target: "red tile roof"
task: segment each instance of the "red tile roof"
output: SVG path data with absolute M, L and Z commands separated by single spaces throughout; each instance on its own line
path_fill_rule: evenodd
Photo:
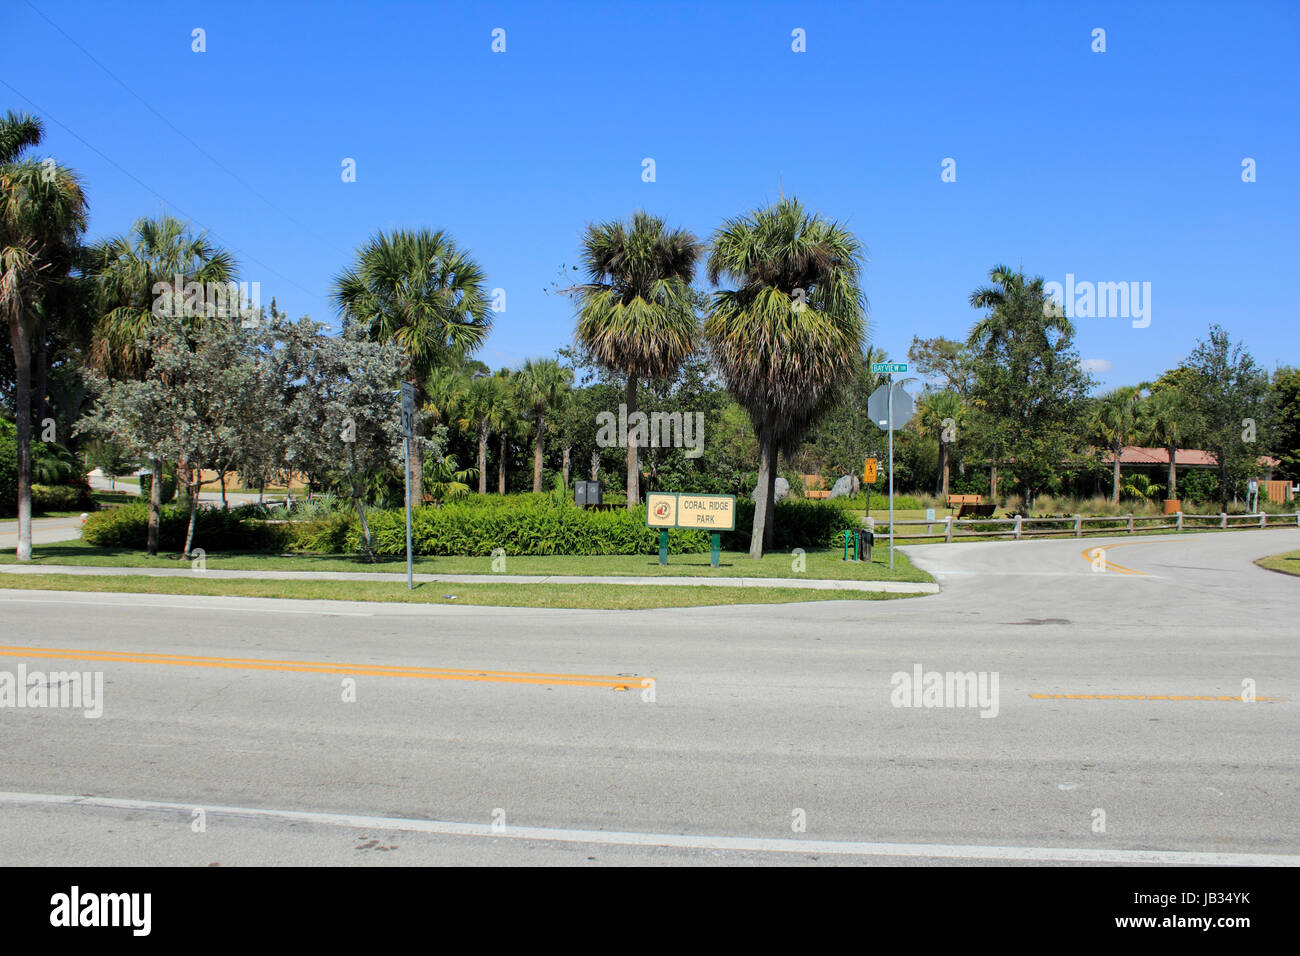
M 1168 467 L 1169 461 L 1167 449 L 1128 445 L 1123 447 L 1120 456 L 1120 465 L 1163 465 Z M 1216 457 L 1207 451 L 1195 449 L 1176 449 L 1176 466 L 1215 467 L 1218 463 Z M 1280 460 L 1266 456 L 1259 456 L 1258 465 L 1265 467 L 1275 467 L 1280 464 Z M 1108 464 L 1112 463 L 1114 457 L 1108 452 L 1103 455 L 1102 461 Z

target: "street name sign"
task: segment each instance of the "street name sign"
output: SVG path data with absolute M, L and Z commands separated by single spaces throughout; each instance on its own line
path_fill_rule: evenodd
M 905 363 L 872 363 L 871 369 L 873 374 L 907 373 L 909 366 Z

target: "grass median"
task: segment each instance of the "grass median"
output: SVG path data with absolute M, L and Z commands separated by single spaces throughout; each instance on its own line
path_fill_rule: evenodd
M 1255 563 L 1261 567 L 1271 570 L 1300 577 L 1300 551 L 1293 551 L 1259 559 Z
M 711 568 L 709 554 L 670 555 L 666 566 L 661 566 L 654 555 L 614 555 L 582 556 L 562 555 L 505 557 L 503 566 L 489 557 L 415 557 L 414 571 L 429 574 L 481 574 L 591 576 L 795 578 L 809 579 L 893 581 L 931 583 L 930 575 L 912 566 L 901 552 L 895 552 L 895 568 L 888 567 L 888 550 L 878 538 L 871 562 L 844 561 L 842 550 L 813 549 L 800 556 L 776 551 L 753 561 L 744 552 L 722 552 L 718 569 Z M 400 573 L 406 570 L 405 556 L 381 556 L 373 563 L 358 555 L 275 555 L 210 553 L 204 557 L 208 570 L 335 571 Z M 177 554 L 162 554 L 154 558 L 133 549 L 96 548 L 78 540 L 34 545 L 32 564 L 136 568 L 189 567 Z M 13 552 L 0 553 L 0 565 L 17 563 Z M 802 558 L 803 570 L 797 569 Z
M 776 604 L 838 600 L 885 600 L 911 596 L 862 591 L 756 587 L 571 584 L 447 583 L 422 583 L 409 591 L 404 583 L 388 582 L 312 580 L 206 579 L 199 577 L 96 576 L 92 577 L 52 574 L 25 574 L 0 576 L 0 589 L 281 598 L 295 599 L 608 610 L 626 610 L 747 604 Z

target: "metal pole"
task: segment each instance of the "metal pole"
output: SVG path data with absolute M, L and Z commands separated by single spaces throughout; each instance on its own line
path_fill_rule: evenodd
M 410 485 L 410 440 L 408 436 L 405 440 L 405 505 L 407 569 L 408 573 L 408 590 L 413 590 L 413 572 Z
M 892 432 L 893 428 L 892 415 L 893 408 L 892 371 L 888 376 L 888 446 L 889 468 L 889 566 L 892 571 L 894 567 L 894 509 L 893 452 Z

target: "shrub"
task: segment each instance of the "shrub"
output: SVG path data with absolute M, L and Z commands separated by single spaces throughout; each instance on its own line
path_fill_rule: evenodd
M 219 509 L 201 509 L 197 512 L 193 546 L 208 551 L 284 551 L 291 538 L 292 530 L 287 524 L 243 520 L 227 511 Z M 140 503 L 90 514 L 82 530 L 82 539 L 95 547 L 144 549 L 147 545 L 148 506 Z M 159 550 L 179 551 L 183 548 L 189 520 L 188 508 L 165 506 L 161 509 Z
M 90 493 L 89 487 L 83 483 L 79 485 L 60 485 L 56 486 L 32 485 L 32 507 L 34 512 L 92 510 L 97 507 Z
M 17 483 L 18 479 L 16 425 L 0 417 L 0 515 L 9 516 L 16 514 L 17 508 Z
M 849 507 L 840 503 L 842 499 L 787 499 L 776 504 L 773 549 L 785 551 L 794 548 L 833 548 L 841 544 L 843 531 L 847 529 L 856 529 L 862 527 L 860 517 Z M 729 550 L 748 551 L 755 507 L 753 500 L 737 497 L 736 531 L 722 533 L 722 546 Z

